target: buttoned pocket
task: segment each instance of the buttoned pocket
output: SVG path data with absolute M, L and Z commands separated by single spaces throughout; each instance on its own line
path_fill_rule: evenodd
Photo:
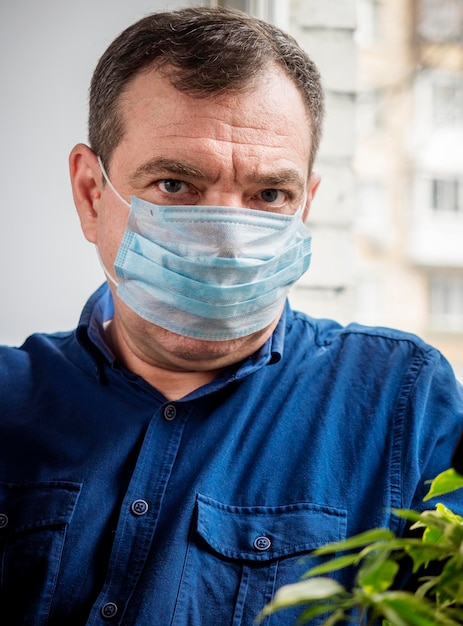
M 270 507 L 253 506 L 249 507 L 227 505 L 200 494 L 197 497 L 194 521 L 189 542 L 173 625 L 178 626 L 206 626 L 218 624 L 222 626 L 248 626 L 253 623 L 258 613 L 274 594 L 275 590 L 284 584 L 297 581 L 314 561 L 307 553 L 326 543 L 346 538 L 346 510 L 309 503 L 299 503 Z M 274 616 L 278 626 L 294 625 L 295 612 L 289 611 Z M 235 598 L 231 609 L 230 598 Z M 265 624 L 271 624 L 270 617 Z
M 2 562 L 0 577 L 0 623 L 12 626 L 29 625 L 40 626 L 46 624 L 59 570 L 66 529 L 71 520 L 80 490 L 80 484 L 61 481 L 27 484 L 0 483 L 0 551 Z M 18 599 L 18 589 L 22 593 Z

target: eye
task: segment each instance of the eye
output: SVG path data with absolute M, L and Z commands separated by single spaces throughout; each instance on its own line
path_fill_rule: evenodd
M 288 199 L 286 192 L 278 189 L 274 189 L 270 188 L 271 189 L 266 189 L 260 192 L 259 195 L 261 200 L 266 203 L 278 206 L 280 206 L 285 203 Z
M 188 186 L 183 182 L 179 180 L 173 179 L 165 179 L 157 182 L 158 185 L 161 191 L 171 194 L 185 193 L 188 190 Z

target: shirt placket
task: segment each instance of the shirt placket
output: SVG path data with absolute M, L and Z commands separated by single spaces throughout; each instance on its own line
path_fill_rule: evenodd
M 91 612 L 87 625 L 108 624 L 120 624 L 144 566 L 152 544 L 161 510 L 164 496 L 178 451 L 189 412 L 186 404 L 169 402 L 162 405 L 153 416 L 147 429 L 133 474 L 122 504 L 110 559 L 104 584 Z

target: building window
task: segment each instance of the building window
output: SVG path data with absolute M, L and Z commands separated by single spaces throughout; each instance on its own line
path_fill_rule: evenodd
M 360 181 L 357 183 L 356 204 L 356 210 L 354 223 L 355 233 L 364 239 L 373 250 L 380 252 L 389 249 L 393 242 L 393 232 L 391 226 L 391 218 L 388 203 L 389 202 L 387 186 L 379 181 Z
M 237 9 L 248 13 L 266 21 L 284 28 L 287 28 L 287 23 L 288 0 L 211 0 L 211 6 L 219 6 Z
M 386 186 L 380 182 L 374 181 L 359 181 L 357 185 L 357 208 L 356 221 L 359 223 L 382 223 L 386 212 Z
M 431 193 L 431 209 L 437 213 L 454 213 L 463 214 L 463 179 L 433 179 L 430 181 Z
M 381 128 L 383 124 L 384 95 L 376 90 L 371 90 L 357 93 L 356 112 L 356 116 L 357 134 L 359 138 L 367 136 L 372 132 Z
M 440 80 L 433 83 L 432 90 L 433 123 L 435 127 L 441 127 L 463 125 L 463 80 L 454 78 L 456 79 Z
M 356 10 L 357 16 L 357 26 L 355 34 L 355 38 L 358 43 L 365 46 L 375 43 L 378 39 L 378 0 L 357 0 Z
M 247 0 L 218 0 L 218 2 L 211 4 L 215 4 L 216 6 L 227 7 L 237 9 L 243 11 L 249 12 L 248 9 L 248 4 Z
M 418 34 L 424 39 L 431 41 L 461 41 L 463 38 L 463 0 L 418 0 L 418 17 L 417 24 Z
M 457 332 L 463 333 L 463 275 L 435 275 L 431 277 L 430 292 L 430 317 L 431 327 L 435 330 Z

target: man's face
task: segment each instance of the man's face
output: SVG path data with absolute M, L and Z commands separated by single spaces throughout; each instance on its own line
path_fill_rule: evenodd
M 236 206 L 293 214 L 304 200 L 307 192 L 307 211 L 318 182 L 316 177 L 308 178 L 308 166 L 311 146 L 309 121 L 302 98 L 292 81 L 275 67 L 245 93 L 198 99 L 179 92 L 157 71 L 144 72 L 133 81 L 121 99 L 125 131 L 123 138 L 113 153 L 108 169 L 112 184 L 126 200 L 135 195 L 158 205 L 174 204 Z M 278 319 L 264 330 L 244 338 L 221 342 L 200 341 L 179 336 L 142 320 L 118 299 L 114 289 L 116 329 L 137 349 L 148 351 L 144 356 L 151 359 L 162 358 L 171 361 L 170 367 L 182 367 L 181 362 L 200 369 L 212 363 L 225 364 L 242 358 L 262 345 L 274 328 Z M 106 185 L 102 190 L 96 237 L 104 265 L 113 273 L 113 264 L 126 224 L 129 210 Z

